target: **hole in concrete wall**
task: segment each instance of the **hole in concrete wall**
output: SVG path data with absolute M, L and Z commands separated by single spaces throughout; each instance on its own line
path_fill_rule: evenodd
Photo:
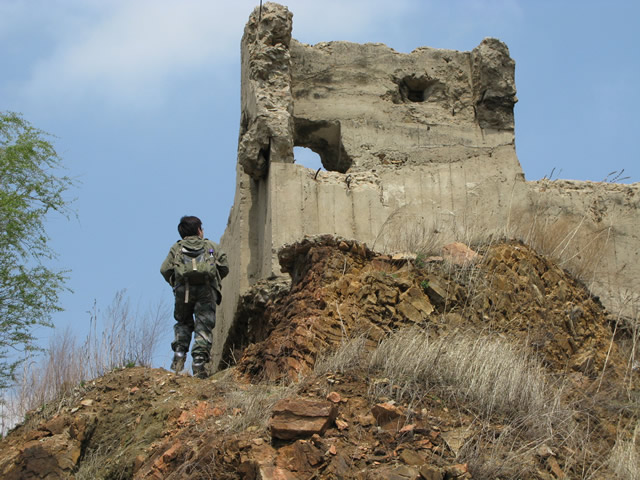
M 342 143 L 341 136 L 340 123 L 336 121 L 315 121 L 302 118 L 294 118 L 295 131 L 294 146 L 307 148 L 319 155 L 322 166 L 327 170 L 343 173 L 347 172 L 353 162 L 347 154 Z
M 401 100 L 405 102 L 424 102 L 431 98 L 431 100 L 444 98 L 445 94 L 445 85 L 437 79 L 432 79 L 424 75 L 417 76 L 413 74 L 395 81 L 398 85 Z
M 316 171 L 319 169 L 324 169 L 321 159 L 320 155 L 309 148 L 303 147 L 294 147 L 294 158 L 296 163 L 310 169 Z

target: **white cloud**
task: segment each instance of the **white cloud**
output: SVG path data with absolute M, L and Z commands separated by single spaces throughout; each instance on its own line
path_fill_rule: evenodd
M 255 0 L 218 1 L 206 0 L 112 0 L 108 2 L 93 0 L 68 0 L 53 2 L 39 0 L 34 14 L 20 2 L 12 3 L 14 22 L 33 30 L 33 34 L 46 38 L 41 47 L 40 58 L 31 66 L 29 78 L 21 81 L 23 94 L 33 101 L 63 98 L 65 102 L 81 102 L 96 98 L 111 104 L 146 105 L 161 103 L 168 90 L 178 78 L 212 72 L 238 62 L 240 54 L 240 38 L 249 15 L 259 2 Z M 366 35 L 367 41 L 380 41 L 380 29 L 390 28 L 402 36 L 402 25 L 414 16 L 428 14 L 432 21 L 439 15 L 447 19 L 454 7 L 427 0 L 290 0 L 285 2 L 294 14 L 294 35 L 302 41 L 355 40 Z M 515 0 L 492 0 L 486 3 L 475 0 L 462 0 L 454 3 L 477 18 L 484 10 L 508 9 L 518 4 Z
M 74 25 L 73 29 L 57 29 L 51 36 L 55 46 L 47 57 L 35 63 L 25 89 L 31 98 L 65 95 L 82 99 L 88 96 L 98 95 L 109 101 L 142 102 L 154 100 L 173 78 L 208 68 L 239 56 L 239 43 L 247 12 L 236 3 L 226 2 L 224 7 L 202 0 L 190 0 L 178 2 L 167 0 L 138 0 L 130 1 L 96 2 L 82 12 L 74 11 L 74 21 L 69 21 L 71 14 L 64 16 L 58 12 L 50 11 L 54 22 L 65 21 Z

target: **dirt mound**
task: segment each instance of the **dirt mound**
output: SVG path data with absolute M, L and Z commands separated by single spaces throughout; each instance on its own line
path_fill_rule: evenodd
M 31 415 L 0 443 L 0 477 L 10 479 L 72 478 L 201 479 L 353 479 L 612 478 L 605 459 L 636 412 L 636 378 L 614 341 L 607 313 L 585 287 L 552 262 L 519 243 L 502 243 L 478 249 L 478 256 L 458 257 L 450 252 L 442 257 L 395 258 L 375 254 L 361 244 L 331 237 L 318 237 L 289 246 L 280 253 L 281 265 L 291 276 L 291 285 L 262 284 L 246 294 L 230 339 L 227 362 L 238 358 L 238 364 L 204 381 L 158 369 L 133 368 L 116 371 L 76 389 L 74 394 Z M 501 339 L 517 346 L 539 359 L 551 378 L 561 379 L 562 425 L 553 419 L 554 432 L 532 439 L 530 431 L 551 421 L 544 416 L 515 420 L 502 414 L 485 417 L 453 395 L 435 389 L 407 398 L 396 384 L 376 395 L 376 385 L 390 380 L 371 377 L 377 373 L 360 367 L 313 374 L 316 359 L 343 346 L 348 338 L 360 339 L 362 350 L 372 350 L 392 332 L 410 327 L 422 329 L 434 338 L 446 339 L 458 332 Z M 575 441 L 577 431 L 589 433 Z
M 503 334 L 531 349 L 552 369 L 560 371 L 567 367 L 591 375 L 603 370 L 609 353 L 608 368 L 621 366 L 616 351 L 610 352 L 611 331 L 605 319 L 604 309 L 585 287 L 553 263 L 521 243 L 504 243 L 487 247 L 476 260 L 457 264 L 440 257 L 420 258 L 409 261 L 374 254 L 363 245 L 330 237 L 317 237 L 285 248 L 280 254 L 282 266 L 293 277 L 290 294 L 271 302 L 248 325 L 261 323 L 263 338 L 255 338 L 238 363 L 238 370 L 252 379 L 278 380 L 284 377 L 295 378 L 310 371 L 318 354 L 334 349 L 348 337 L 365 333 L 373 347 L 391 331 L 413 325 L 420 325 L 440 336 L 456 328 L 475 329 L 479 332 Z

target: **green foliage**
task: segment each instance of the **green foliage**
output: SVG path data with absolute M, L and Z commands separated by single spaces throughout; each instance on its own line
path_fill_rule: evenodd
M 33 127 L 18 114 L 0 112 L 0 388 L 5 388 L 11 381 L 19 361 L 20 353 L 36 349 L 33 332 L 37 326 L 51 326 L 51 314 L 60 310 L 58 298 L 66 279 L 65 272 L 52 269 L 45 264 L 56 256 L 48 244 L 49 238 L 45 230 L 45 220 L 51 211 L 70 217 L 70 201 L 63 195 L 72 185 L 71 178 L 55 175 L 60 166 L 60 160 L 46 133 Z
M 423 291 L 426 293 L 429 287 L 429 281 L 426 279 L 425 279 L 421 281 L 420 285 Z

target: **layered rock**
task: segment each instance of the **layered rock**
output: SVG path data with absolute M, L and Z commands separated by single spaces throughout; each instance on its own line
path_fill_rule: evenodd
M 417 325 L 439 336 L 460 328 L 500 333 L 515 342 L 532 344 L 547 365 L 558 371 L 567 368 L 593 376 L 607 367 L 607 355 L 618 355 L 611 349 L 611 333 L 603 317 L 605 312 L 598 300 L 592 297 L 586 288 L 550 261 L 519 242 L 503 243 L 489 246 L 480 255 L 475 252 L 472 260 L 456 263 L 457 258 L 446 253 L 454 250 L 453 246 L 445 246 L 442 256 L 408 261 L 373 253 L 363 244 L 329 236 L 317 236 L 286 246 L 280 253 L 281 268 L 292 276 L 291 292 L 266 305 L 253 321 L 263 325 L 262 336 L 256 335 L 238 359 L 237 369 L 246 379 L 277 381 L 299 379 L 310 373 L 319 357 L 338 348 L 346 339 L 363 335 L 363 349 L 372 348 L 392 332 Z

